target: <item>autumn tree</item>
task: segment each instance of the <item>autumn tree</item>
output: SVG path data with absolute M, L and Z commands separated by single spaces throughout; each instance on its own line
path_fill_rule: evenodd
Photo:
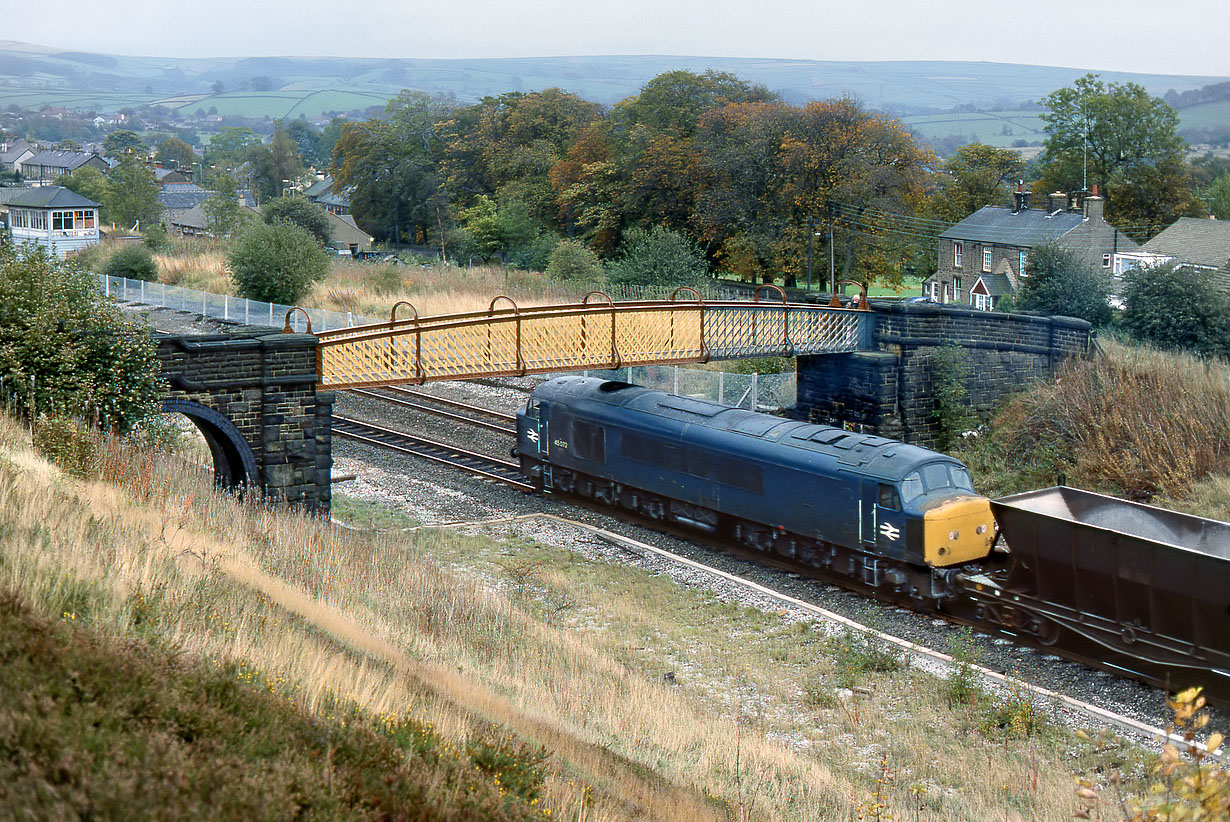
M 1009 195 L 1016 183 L 1024 177 L 1025 167 L 1020 154 L 1009 149 L 1002 149 L 980 143 L 971 143 L 959 147 L 945 162 L 939 177 L 939 190 L 933 198 L 931 212 L 936 219 L 952 222 L 959 221 L 986 205 L 1007 205 L 1011 202 Z

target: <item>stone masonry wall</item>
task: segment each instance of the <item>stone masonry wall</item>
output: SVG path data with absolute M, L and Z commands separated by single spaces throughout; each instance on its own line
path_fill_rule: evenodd
M 796 416 L 823 424 L 844 425 L 921 445 L 935 445 L 938 431 L 933 415 L 934 405 L 932 357 L 936 348 L 949 343 L 966 350 L 970 373 L 966 385 L 973 410 L 989 415 L 1012 393 L 1035 381 L 1053 377 L 1067 357 L 1088 355 L 1093 337 L 1090 324 L 1078 319 L 989 312 L 940 305 L 873 303 L 875 314 L 875 352 L 799 357 Z
M 316 391 L 316 339 L 310 335 L 257 333 L 202 336 L 166 337 L 160 339 L 158 355 L 170 389 L 167 398 L 201 405 L 227 418 L 250 448 L 257 467 L 256 485 L 271 499 L 288 501 L 313 513 L 328 513 L 330 502 L 332 392 Z

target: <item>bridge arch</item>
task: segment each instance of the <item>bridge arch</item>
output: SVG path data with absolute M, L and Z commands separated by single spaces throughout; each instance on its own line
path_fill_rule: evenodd
M 183 414 L 194 423 L 204 438 L 213 457 L 215 480 L 218 485 L 229 488 L 257 485 L 259 476 L 255 453 L 236 426 L 226 417 L 217 411 L 197 402 L 179 399 L 165 399 L 162 403 L 162 412 Z

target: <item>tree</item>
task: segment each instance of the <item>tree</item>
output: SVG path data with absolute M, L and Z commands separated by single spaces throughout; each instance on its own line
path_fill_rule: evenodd
M 618 284 L 664 286 L 695 286 L 704 284 L 709 278 L 708 265 L 702 252 L 694 242 L 680 234 L 660 226 L 649 229 L 632 228 L 625 232 L 621 254 L 609 267 L 608 276 L 610 282 Z
M 30 244 L 17 248 L 0 244 L 0 374 L 4 375 L 5 400 L 22 412 L 75 413 L 97 417 L 105 428 L 123 432 L 155 410 L 164 387 L 158 375 L 155 341 L 148 331 L 126 321 L 114 303 L 104 298 L 93 275 L 51 255 L 44 248 Z
M 1218 288 L 1213 273 L 1171 263 L 1137 268 L 1125 274 L 1123 324 L 1139 339 L 1163 348 L 1182 349 L 1205 355 L 1230 356 L 1230 296 Z
M 1210 198 L 1209 206 L 1212 213 L 1219 219 L 1230 219 L 1230 173 L 1226 173 L 1216 179 L 1209 188 L 1207 192 Z
M 232 170 L 246 159 L 249 149 L 261 143 L 260 137 L 247 127 L 224 127 L 211 138 L 205 152 L 205 161 L 207 165 L 218 166 L 220 170 Z
M 119 249 L 107 262 L 103 268 L 103 273 L 110 277 L 119 277 L 150 282 L 156 282 L 158 278 L 158 267 L 149 250 L 142 245 L 128 244 Z
M 1013 184 L 1024 177 L 1024 162 L 1017 152 L 972 142 L 958 148 L 946 162 L 940 179 L 941 191 L 934 197 L 932 211 L 937 219 L 952 222 L 959 221 L 986 205 L 1006 205 Z
M 324 279 L 329 269 L 329 258 L 314 237 L 299 226 L 287 223 L 268 225 L 255 221 L 243 230 L 229 256 L 228 263 L 232 277 L 240 294 L 251 299 L 289 305 L 301 299 L 310 289 L 313 283 Z
M 240 203 L 236 186 L 233 177 L 227 173 L 221 173 L 215 179 L 214 192 L 202 205 L 207 221 L 209 231 L 216 236 L 229 236 L 240 230 L 249 219 L 244 206 Z
M 320 206 L 302 197 L 284 197 L 267 202 L 261 209 L 261 216 L 265 223 L 271 225 L 280 222 L 294 224 L 307 231 L 323 246 L 327 246 L 331 239 L 330 225 L 327 214 Z
M 53 184 L 62 186 L 102 205 L 100 219 L 109 223 L 112 219 L 108 211 L 108 204 L 111 198 L 111 185 L 107 177 L 99 170 L 91 166 L 83 166 L 71 174 L 62 175 L 55 180 Z
M 552 251 L 545 273 L 550 279 L 586 282 L 598 282 L 604 278 L 605 272 L 602 262 L 588 246 L 577 240 L 566 239 L 559 242 Z
M 1111 311 L 1108 303 L 1109 281 L 1105 275 L 1080 260 L 1074 253 L 1054 244 L 1043 244 L 1030 250 L 1022 285 L 1014 300 L 1015 308 L 1084 319 L 1096 325 L 1103 325 L 1110 321 Z
M 159 146 L 154 159 L 164 167 L 177 170 L 190 169 L 196 161 L 196 157 L 190 145 L 178 137 L 171 137 L 162 141 Z
M 157 222 L 162 210 L 157 198 L 160 189 L 152 171 L 132 156 L 125 156 L 117 167 L 111 171 L 109 182 L 109 197 L 106 205 L 109 218 L 118 225 L 129 226 L 139 223 L 147 224 Z
M 1122 217 L 1115 193 L 1118 188 L 1134 181 L 1139 185 L 1147 185 L 1147 171 L 1169 164 L 1183 168 L 1185 143 L 1177 134 L 1178 114 L 1163 101 L 1150 96 L 1143 87 L 1133 83 L 1102 83 L 1096 74 L 1089 74 L 1075 81 L 1073 87 L 1056 90 L 1042 100 L 1046 110 L 1041 116 L 1048 134 L 1045 145 L 1042 194 L 1052 190 L 1072 191 L 1097 184 L 1108 197 L 1108 216 L 1117 219 Z M 1190 192 L 1170 190 L 1157 193 L 1156 211 L 1172 208 L 1175 200 L 1190 200 Z
M 148 148 L 136 133 L 129 130 L 119 129 L 108 134 L 101 145 L 108 156 L 116 156 L 137 154 L 144 157 L 148 152 Z
M 620 111 L 630 124 L 647 126 L 650 130 L 686 137 L 695 131 L 703 115 L 710 110 L 732 103 L 774 102 L 779 98 L 763 86 L 749 83 L 732 74 L 711 69 L 702 74 L 680 70 L 663 73 L 646 83 L 637 96 L 620 104 Z

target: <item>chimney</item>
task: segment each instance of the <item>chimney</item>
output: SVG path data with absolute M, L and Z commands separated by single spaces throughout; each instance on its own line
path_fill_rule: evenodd
M 1018 185 L 1016 189 L 1013 193 L 1014 201 L 1013 213 L 1019 213 L 1023 208 L 1024 195 L 1023 186 L 1023 180 L 1018 180 Z
M 1084 215 L 1087 220 L 1104 220 L 1104 199 L 1098 195 L 1098 187 L 1094 185 L 1090 194 L 1084 200 L 1083 209 Z
M 1048 194 L 1048 213 L 1052 213 L 1066 210 L 1068 206 L 1068 198 L 1066 193 L 1058 191 Z

